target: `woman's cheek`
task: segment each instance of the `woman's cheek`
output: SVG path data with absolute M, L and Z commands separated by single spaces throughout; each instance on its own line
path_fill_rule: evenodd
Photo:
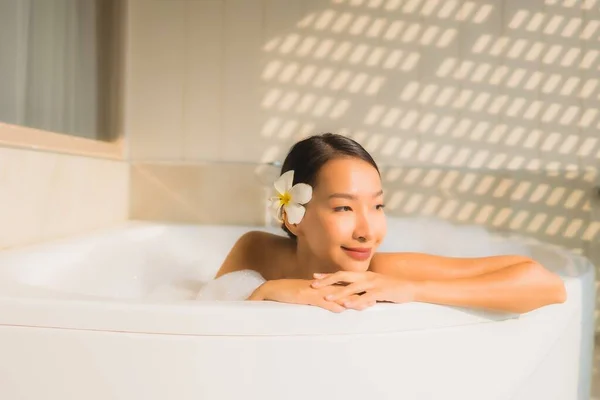
M 383 216 L 382 214 L 379 224 L 378 232 L 379 240 L 382 240 L 385 236 L 387 233 L 387 221 L 384 214 Z
M 353 227 L 354 225 L 350 217 L 348 216 L 341 215 L 336 218 L 332 218 L 330 222 L 328 231 L 330 236 L 334 241 L 338 242 L 342 241 L 346 241 L 349 236 L 351 237 L 353 233 Z

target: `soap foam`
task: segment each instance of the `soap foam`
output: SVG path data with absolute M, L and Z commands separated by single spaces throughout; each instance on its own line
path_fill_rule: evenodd
M 246 300 L 254 291 L 257 288 L 266 281 L 258 272 L 251 270 L 243 270 L 229 273 L 205 284 L 200 290 L 195 300 L 208 301 L 212 300 L 231 301 L 239 301 Z

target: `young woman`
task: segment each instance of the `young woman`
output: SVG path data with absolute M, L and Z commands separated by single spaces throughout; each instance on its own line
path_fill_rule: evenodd
M 361 310 L 374 305 L 377 301 L 400 303 L 416 301 L 517 313 L 524 313 L 546 305 L 565 302 L 566 292 L 562 280 L 534 260 L 523 256 L 513 255 L 472 258 L 453 258 L 417 253 L 376 253 L 386 233 L 382 185 L 377 165 L 367 151 L 356 142 L 346 137 L 329 133 L 310 137 L 294 144 L 282 165 L 282 176 L 275 185 L 279 195 L 273 199 L 276 211 L 288 238 L 263 232 L 255 231 L 243 235 L 233 247 L 216 276 L 247 269 L 258 271 L 267 281 L 254 291 L 248 300 L 265 300 L 318 306 L 336 312 L 351 309 Z

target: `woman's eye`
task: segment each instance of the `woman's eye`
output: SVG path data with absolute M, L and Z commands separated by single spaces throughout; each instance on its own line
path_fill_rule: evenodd
M 351 208 L 348 206 L 339 206 L 341 207 L 336 207 L 335 206 L 334 211 L 338 212 L 347 211 L 351 211 Z
M 386 207 L 385 206 L 384 204 L 380 204 L 376 206 L 376 209 L 378 210 L 382 210 Z

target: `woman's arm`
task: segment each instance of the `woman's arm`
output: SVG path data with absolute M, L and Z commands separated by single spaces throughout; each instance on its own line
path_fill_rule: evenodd
M 427 280 L 445 280 L 471 277 L 493 272 L 509 266 L 525 262 L 534 262 L 530 258 L 518 255 L 507 255 L 472 258 L 455 258 L 422 253 L 378 253 L 373 258 L 370 267 L 371 271 L 414 281 Z
M 343 302 L 360 293 L 366 293 L 351 302 L 351 307 L 363 307 L 363 302 L 368 302 L 373 300 L 398 302 L 415 301 L 457 306 L 480 308 L 506 312 L 524 313 L 546 305 L 562 303 L 567 299 L 564 284 L 560 278 L 530 258 L 519 256 L 498 256 L 494 257 L 457 259 L 430 255 L 397 253 L 374 259 L 369 272 L 365 273 L 340 272 L 333 274 L 326 274 L 315 281 L 313 287 L 322 287 L 341 282 L 349 283 L 348 287 L 340 287 L 330 300 Z M 397 263 L 399 259 L 407 263 Z
M 566 302 L 566 292 L 564 284 L 560 278 L 537 263 L 532 261 L 525 261 L 517 264 L 505 266 L 483 274 L 446 280 L 425 280 L 415 282 L 415 301 L 459 306 L 480 308 L 518 313 L 528 312 L 546 305 Z

